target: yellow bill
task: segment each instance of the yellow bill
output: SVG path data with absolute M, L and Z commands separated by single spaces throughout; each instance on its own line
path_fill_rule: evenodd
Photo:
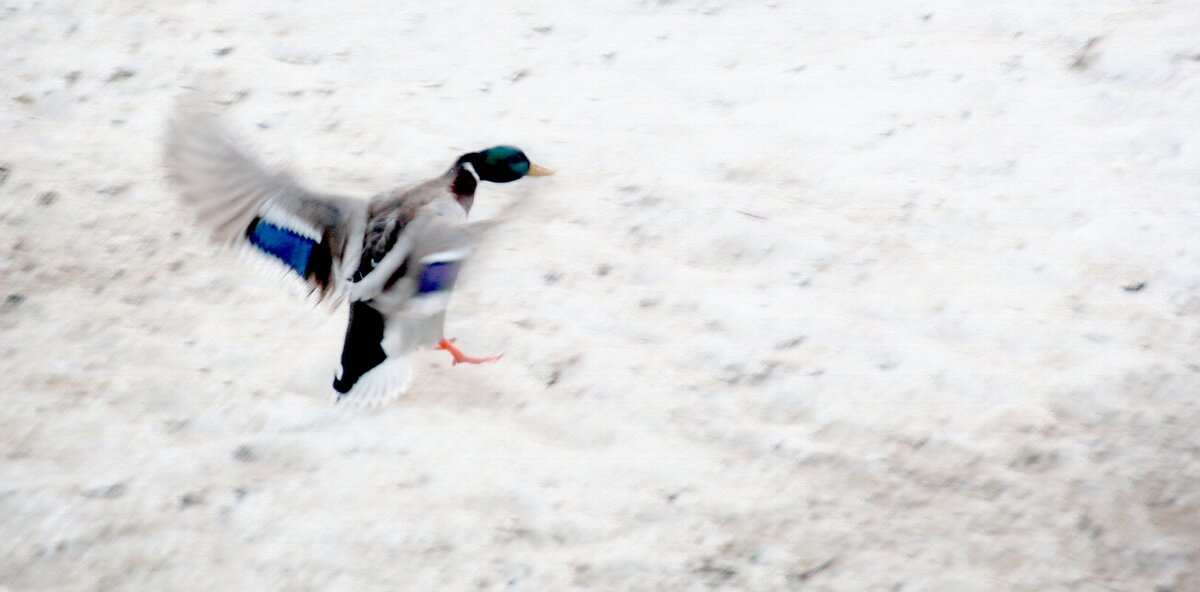
M 530 176 L 546 176 L 554 174 L 555 170 L 550 168 L 531 163 L 529 171 L 527 174 Z

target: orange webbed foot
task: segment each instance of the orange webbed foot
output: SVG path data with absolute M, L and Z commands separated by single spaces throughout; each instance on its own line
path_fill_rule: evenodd
M 478 357 L 468 356 L 454 345 L 455 339 L 447 339 L 443 338 L 439 342 L 437 349 L 445 350 L 451 354 L 453 358 L 452 364 L 456 365 L 460 363 L 479 364 L 494 362 L 500 359 L 503 354 L 489 357 Z

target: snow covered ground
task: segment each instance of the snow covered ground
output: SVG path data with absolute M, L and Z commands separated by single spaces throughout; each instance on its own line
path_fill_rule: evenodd
M 508 2 L 0 0 L 0 586 L 3 590 L 479 590 L 1200 591 L 1200 4 L 1190 0 L 990 3 L 961 0 Z M 418 382 L 407 397 L 374 412 L 331 406 L 327 398 L 346 313 L 312 308 L 206 243 L 161 178 L 161 126 L 181 87 L 201 77 L 219 80 L 230 121 L 247 141 L 291 165 L 312 187 L 361 195 L 443 171 L 459 153 L 499 143 L 516 144 L 559 175 L 480 190 L 474 215 L 514 217 L 472 262 L 456 293 L 447 330 L 471 353 L 506 353 L 500 364 L 451 368 L 444 352 L 422 353 Z

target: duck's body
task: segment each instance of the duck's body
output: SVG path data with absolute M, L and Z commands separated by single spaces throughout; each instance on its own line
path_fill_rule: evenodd
M 407 354 L 420 347 L 438 345 L 450 351 L 456 362 L 489 362 L 462 354 L 442 334 L 446 309 L 459 265 L 467 257 L 474 230 L 466 221 L 480 180 L 507 182 L 528 174 L 549 174 L 550 170 L 532 166 L 521 151 L 504 146 L 462 156 L 445 174 L 415 185 L 378 194 L 368 200 L 320 194 L 306 190 L 285 173 L 269 173 L 232 141 L 213 117 L 187 102 L 172 120 L 168 130 L 166 165 L 182 196 L 219 243 L 242 246 L 302 279 L 317 299 L 349 299 L 349 321 L 339 369 L 333 383 L 336 398 L 372 404 L 404 393 L 412 378 Z

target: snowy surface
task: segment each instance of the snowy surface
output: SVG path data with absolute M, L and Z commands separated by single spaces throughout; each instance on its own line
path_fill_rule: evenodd
M 0 0 L 0 334 L 0 590 L 720 590 L 1193 592 L 1200 589 L 1200 9 L 1197 1 L 994 2 L 920 0 L 512 2 Z M 311 187 L 360 195 L 441 172 L 460 153 L 499 143 L 516 144 L 559 175 L 480 189 L 475 217 L 513 217 L 470 265 L 453 301 L 447 332 L 473 354 L 506 353 L 500 364 L 451 368 L 444 352 L 421 354 L 417 383 L 407 397 L 375 412 L 331 406 L 327 398 L 346 313 L 312 308 L 206 243 L 161 178 L 161 126 L 180 88 L 201 77 L 219 81 L 232 125 L 267 156 L 289 163 Z

